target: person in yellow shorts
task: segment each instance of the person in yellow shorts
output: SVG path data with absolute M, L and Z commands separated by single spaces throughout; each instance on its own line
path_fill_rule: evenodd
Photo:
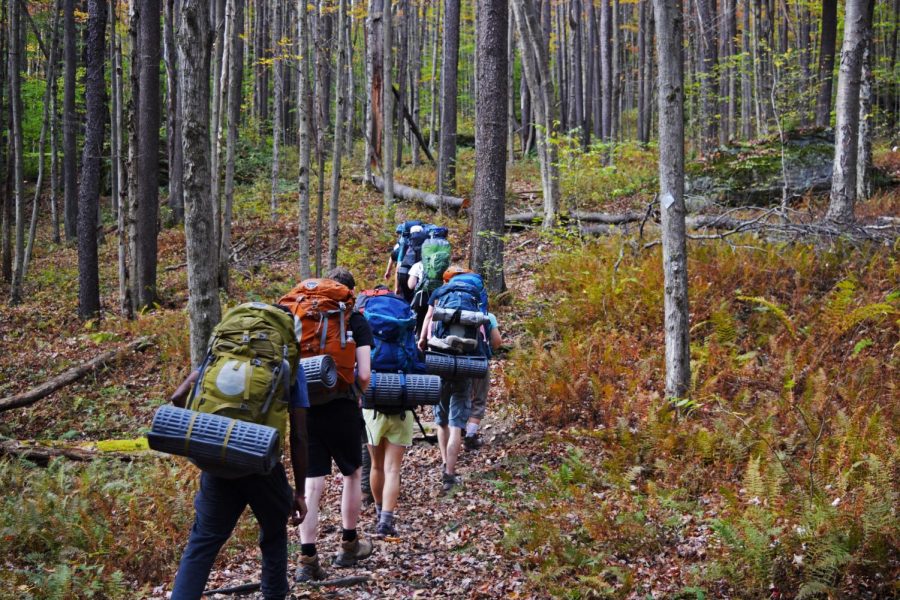
M 379 536 L 396 536 L 394 518 L 400 491 L 401 465 L 406 449 L 412 445 L 414 417 L 407 411 L 399 414 L 385 414 L 374 409 L 363 409 L 368 448 L 371 459 L 370 484 L 375 503 L 377 522 L 375 534 Z

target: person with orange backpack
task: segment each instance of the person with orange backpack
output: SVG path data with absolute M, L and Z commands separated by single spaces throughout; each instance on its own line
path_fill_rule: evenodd
M 300 283 L 279 301 L 294 314 L 295 332 L 299 341 L 301 359 L 328 353 L 337 365 L 338 383 L 333 389 L 310 392 L 308 415 L 308 468 L 306 476 L 306 497 L 308 513 L 301 526 L 301 564 L 295 578 L 299 581 L 322 580 L 326 575 L 316 550 L 319 504 L 325 485 L 325 476 L 332 474 L 332 461 L 336 464 L 343 477 L 341 512 L 342 527 L 341 550 L 333 560 L 335 567 L 351 567 L 372 554 L 372 542 L 361 537 L 357 531 L 362 501 L 362 454 L 360 444 L 363 426 L 360 399 L 371 378 L 370 355 L 374 337 L 366 318 L 354 310 L 355 298 L 353 292 L 355 281 L 348 269 L 338 267 L 329 272 L 324 279 L 309 279 Z

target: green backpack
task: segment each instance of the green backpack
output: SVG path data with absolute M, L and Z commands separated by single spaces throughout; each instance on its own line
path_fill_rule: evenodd
M 447 240 L 440 238 L 433 238 L 425 241 L 422 246 L 421 256 L 424 274 L 417 286 L 417 292 L 422 289 L 422 297 L 426 303 L 431 293 L 443 284 L 443 274 L 449 268 L 451 261 L 451 245 Z
M 280 446 L 283 450 L 287 427 L 289 392 L 298 368 L 299 348 L 293 325 L 293 317 L 289 312 L 272 305 L 256 302 L 242 304 L 229 310 L 213 331 L 208 353 L 201 368 L 201 373 L 186 407 L 199 412 L 209 413 L 269 426 L 279 430 Z

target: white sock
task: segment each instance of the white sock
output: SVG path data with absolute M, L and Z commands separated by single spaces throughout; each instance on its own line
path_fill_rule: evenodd
M 469 422 L 466 425 L 465 432 L 466 430 L 466 437 L 471 437 L 476 435 L 479 429 L 479 424 Z

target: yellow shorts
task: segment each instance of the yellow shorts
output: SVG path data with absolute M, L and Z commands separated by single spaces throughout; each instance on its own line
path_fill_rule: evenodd
M 363 415 L 365 423 L 367 439 L 367 444 L 378 446 L 384 437 L 391 443 L 399 446 L 408 447 L 412 445 L 413 429 L 414 420 L 413 415 L 408 412 L 397 415 L 386 415 L 371 409 L 363 409 Z

